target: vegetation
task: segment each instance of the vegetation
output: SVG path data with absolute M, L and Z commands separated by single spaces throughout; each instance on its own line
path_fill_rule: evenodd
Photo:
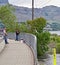
M 60 54 L 60 36 L 56 35 L 52 35 L 51 37 L 51 41 L 54 43 L 51 44 L 56 43 L 54 44 L 55 46 L 58 54 L 59 52 Z
M 56 46 L 57 53 L 60 53 L 60 43 L 57 43 Z
M 45 19 L 41 17 L 42 18 L 38 18 L 36 19 L 31 21 L 27 21 L 27 23 L 29 27 L 30 32 L 36 35 L 37 39 L 37 53 L 38 57 L 39 57 L 45 54 L 48 49 L 48 45 L 50 38 L 50 34 L 47 32 L 43 32 L 43 30 L 46 25 L 46 20 Z
M 27 21 L 29 27 L 31 31 L 32 32 L 36 32 L 41 33 L 42 32 L 44 27 L 46 26 L 46 20 L 45 19 L 41 17 L 42 18 L 38 18 L 31 21 Z
M 50 35 L 49 32 L 43 32 L 43 30 L 46 25 L 46 20 L 45 19 L 41 17 L 42 18 L 33 19 L 35 20 L 30 20 L 24 23 L 20 23 L 19 26 L 21 32 L 26 32 L 31 33 L 35 35 L 36 35 L 37 39 L 37 53 L 38 57 L 43 55 L 47 52 L 45 51 L 48 51 L 48 44 L 50 39 Z
M 28 28 L 25 22 L 19 24 L 20 28 L 20 31 L 23 32 L 28 32 Z
M 38 56 L 41 56 L 45 54 L 48 49 L 48 45 L 50 38 L 50 34 L 47 32 L 43 32 L 43 30 L 46 25 L 46 20 L 45 19 L 41 17 L 42 18 L 33 19 L 35 20 L 28 21 L 25 23 L 18 23 L 16 22 L 16 18 L 14 14 L 13 13 L 14 10 L 11 8 L 14 8 L 9 5 L 4 5 L 6 6 L 1 6 L 0 9 L 0 19 L 2 20 L 6 27 L 9 33 L 10 32 L 14 32 L 16 28 L 17 29 L 18 29 L 22 32 L 28 32 L 33 34 L 36 35 L 37 39 L 37 50 Z
M 11 32 L 15 30 L 16 24 L 16 18 L 14 14 L 13 15 L 14 8 L 8 4 L 7 5 L 1 6 L 0 7 L 0 18 L 7 29 L 8 32 Z
M 41 32 L 43 33 L 39 33 L 37 36 L 37 47 L 38 57 L 43 55 L 47 52 L 45 51 L 48 51 L 48 46 L 50 38 L 50 36 L 49 32 Z

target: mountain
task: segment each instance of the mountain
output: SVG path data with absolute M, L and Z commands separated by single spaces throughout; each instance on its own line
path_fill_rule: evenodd
M 8 2 L 8 0 L 0 0 L 0 5 L 7 4 Z
M 41 8 L 34 8 L 34 18 L 43 17 L 47 20 L 50 21 L 60 21 L 60 7 L 55 6 L 51 5 L 52 6 L 48 6 Z M 32 9 L 30 8 L 24 7 L 20 7 L 12 5 L 15 9 L 14 15 L 15 14 L 16 15 L 18 22 L 25 22 L 27 20 L 31 20 L 32 18 Z M 8 0 L 0 0 L 0 5 L 9 3 Z
M 54 6 L 50 5 L 52 6 L 47 6 L 41 9 L 41 16 L 42 16 L 48 20 L 55 20 L 56 22 L 56 20 L 59 21 L 60 21 L 60 7 Z
M 25 22 L 27 20 L 31 20 L 32 16 L 31 17 L 32 13 L 31 11 L 33 11 L 29 8 L 24 7 L 20 7 L 14 6 L 15 10 L 15 14 L 18 20 L 18 22 Z
M 41 8 L 35 8 L 34 11 L 34 18 L 43 17 L 47 20 L 50 21 L 50 20 L 53 21 L 60 21 L 60 7 L 54 6 L 50 5 L 52 6 L 48 6 Z M 19 22 L 23 22 L 27 20 L 31 20 L 32 18 L 32 9 L 31 8 L 23 7 L 14 6 L 15 10 L 15 14 Z

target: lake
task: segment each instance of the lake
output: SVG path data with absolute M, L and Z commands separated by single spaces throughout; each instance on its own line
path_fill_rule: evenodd
M 48 31 L 52 34 L 55 34 L 60 35 L 60 31 Z

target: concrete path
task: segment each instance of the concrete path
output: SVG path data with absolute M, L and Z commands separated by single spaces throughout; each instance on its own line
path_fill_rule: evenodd
M 1 36 L 0 39 L 0 54 L 2 52 L 5 46 L 4 42 Z
M 9 43 L 10 44 L 6 44 L 6 46 L 2 53 L 0 55 L 0 65 L 34 65 L 34 58 L 33 54 L 31 50 L 26 44 L 19 41 L 9 40 L 8 39 Z
M 2 52 L 5 46 L 4 41 L 0 39 L 0 54 Z

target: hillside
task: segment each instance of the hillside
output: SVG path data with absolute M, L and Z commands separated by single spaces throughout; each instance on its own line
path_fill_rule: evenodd
M 34 11 L 34 18 L 43 17 L 47 19 L 49 22 L 49 20 L 56 21 L 60 21 L 60 7 L 52 6 L 47 6 L 43 8 L 35 8 Z M 14 6 L 16 10 L 15 12 L 15 16 L 16 15 L 19 22 L 22 21 L 23 22 L 27 20 L 31 20 L 32 16 L 31 18 L 32 14 L 32 9 L 30 8 L 22 7 Z
M 52 6 L 48 6 L 41 8 L 35 8 L 34 11 L 34 18 L 43 17 L 47 20 L 52 22 L 53 21 L 60 22 L 60 7 L 54 6 L 50 5 Z M 14 12 L 17 18 L 18 22 L 25 22 L 27 20 L 31 20 L 32 18 L 32 9 L 31 8 L 23 7 L 14 6 L 12 5 L 15 9 L 15 12 Z M 9 3 L 8 2 L 8 0 L 0 0 L 0 5 L 5 4 Z

